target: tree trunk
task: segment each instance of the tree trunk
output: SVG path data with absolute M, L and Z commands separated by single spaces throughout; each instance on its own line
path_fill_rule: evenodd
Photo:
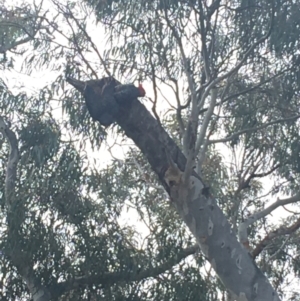
M 238 241 L 225 216 L 217 205 L 215 200 L 199 176 L 194 171 L 188 181 L 184 181 L 182 174 L 185 168 L 186 159 L 179 148 L 157 121 L 137 98 L 133 98 L 129 95 L 115 93 L 115 98 L 119 106 L 119 113 L 115 116 L 115 120 L 128 137 L 132 139 L 146 157 L 164 187 L 170 196 L 172 202 L 179 214 L 195 237 L 202 251 L 227 289 L 235 295 L 237 300 L 246 301 L 279 301 L 279 297 L 270 284 L 268 280 L 258 268 L 248 252 Z M 83 92 L 86 83 L 68 77 L 67 81 L 80 91 Z M 100 89 L 95 89 L 93 102 L 101 101 Z

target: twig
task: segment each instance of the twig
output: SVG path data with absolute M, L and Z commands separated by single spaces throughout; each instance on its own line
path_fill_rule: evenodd
M 217 139 L 213 140 L 209 140 L 209 144 L 223 143 L 226 142 L 233 140 L 237 138 L 241 135 L 248 132 L 252 132 L 267 128 L 268 126 L 279 123 L 290 121 L 300 118 L 300 115 L 297 115 L 287 118 L 275 120 L 257 127 L 244 129 L 237 132 L 226 138 Z

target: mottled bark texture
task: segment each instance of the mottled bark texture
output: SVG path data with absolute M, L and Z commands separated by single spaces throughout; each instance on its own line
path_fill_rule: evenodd
M 112 116 L 111 120 L 119 125 L 128 137 L 132 139 L 146 157 L 152 168 L 158 176 L 160 181 L 170 196 L 172 203 L 197 240 L 203 253 L 212 265 L 225 287 L 235 295 L 238 300 L 247 301 L 274 301 L 280 300 L 277 294 L 271 286 L 268 280 L 258 268 L 251 257 L 238 241 L 227 220 L 199 176 L 193 172 L 188 182 L 184 183 L 182 176 L 186 163 L 186 159 L 178 147 L 161 126 L 159 122 L 154 118 L 137 98 L 139 89 L 131 85 L 122 85 L 114 79 L 102 79 L 98 81 L 82 82 L 68 77 L 67 81 L 84 94 L 87 103 L 97 108 L 96 112 L 90 114 L 102 124 L 103 116 L 107 113 Z M 106 112 L 100 112 L 100 108 L 108 107 L 106 91 L 113 91 L 113 96 L 109 97 L 117 107 Z M 108 81 L 113 87 L 106 90 L 102 89 L 104 81 Z M 94 91 L 88 95 L 84 92 L 87 85 Z M 99 104 L 104 101 L 105 105 Z

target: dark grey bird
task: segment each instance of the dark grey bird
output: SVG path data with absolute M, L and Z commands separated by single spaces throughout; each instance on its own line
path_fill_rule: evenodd
M 119 107 L 114 96 L 116 86 L 121 84 L 115 79 L 111 77 L 107 77 L 99 80 L 91 80 L 84 82 L 71 78 L 67 78 L 67 81 L 83 94 L 86 104 L 88 110 L 90 114 L 93 119 L 99 121 L 102 126 L 108 126 L 115 122 L 115 118 L 119 112 Z

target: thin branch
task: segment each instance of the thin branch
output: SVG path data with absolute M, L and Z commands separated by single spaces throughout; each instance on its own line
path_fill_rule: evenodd
M 266 216 L 279 207 L 282 206 L 300 201 L 300 192 L 295 195 L 289 198 L 283 199 L 278 199 L 277 201 L 266 208 L 253 214 L 246 220 L 239 225 L 238 234 L 240 242 L 244 245 L 248 245 L 248 238 L 247 231 L 248 227 L 254 223 L 258 220 Z
M 182 117 L 181 112 L 183 109 L 181 105 L 179 94 L 179 90 L 178 81 L 175 79 L 169 76 L 171 81 L 173 82 L 175 86 L 175 90 L 174 92 L 176 97 L 177 107 L 176 112 L 176 116 L 180 131 L 181 135 L 182 138 L 184 134 L 184 125 Z M 166 69 L 169 70 L 169 68 Z M 169 74 L 169 71 L 168 72 Z
M 298 230 L 300 227 L 300 217 L 295 223 L 288 227 L 284 225 L 280 227 L 274 231 L 270 232 L 262 241 L 257 244 L 255 248 L 252 252 L 252 257 L 255 258 L 264 250 L 266 246 L 270 244 L 273 239 L 280 236 L 291 234 Z M 287 241 L 290 237 L 288 237 L 286 241 L 282 244 L 281 248 L 271 256 L 271 258 L 273 257 L 283 248 Z
M 272 195 L 277 192 L 277 188 L 275 188 L 277 187 L 273 188 L 264 194 L 256 197 L 248 201 L 246 205 L 242 208 L 242 216 L 243 214 L 248 207 L 252 204 L 254 204 L 257 200 L 261 199 L 266 198 L 271 195 Z M 280 185 L 284 185 L 284 183 L 283 183 Z M 282 206 L 283 208 L 285 207 L 283 206 Z
M 211 118 L 213 114 L 216 103 L 217 95 L 217 88 L 213 88 L 211 91 L 211 97 L 210 104 L 208 110 L 205 115 L 203 122 L 201 126 L 200 132 L 197 139 L 196 146 L 196 153 L 197 155 L 199 151 L 204 142 L 206 131 L 211 120 Z
M 277 251 L 270 256 L 269 261 L 271 262 L 277 255 L 277 253 L 278 255 L 280 251 L 281 252 L 291 237 L 292 236 L 288 236 L 282 244 L 277 250 Z
M 271 33 L 273 27 L 274 15 L 274 7 L 271 18 L 270 25 L 268 32 L 258 40 L 258 41 L 251 45 L 245 53 L 242 59 L 238 62 L 236 66 L 226 73 L 224 75 L 217 77 L 209 83 L 205 90 L 203 94 L 200 102 L 198 106 L 200 110 L 202 106 L 211 89 L 223 80 L 229 77 L 237 72 L 243 65 L 248 57 L 253 51 L 256 47 L 267 39 L 268 39 Z
M 290 121 L 300 118 L 300 115 L 297 115 L 287 118 L 275 120 L 257 127 L 244 129 L 237 132 L 226 138 L 217 139 L 213 140 L 209 140 L 209 144 L 223 143 L 226 142 L 233 140 L 237 138 L 241 135 L 245 133 L 252 132 L 267 128 L 267 127 L 272 125 L 275 124 Z
M 248 220 L 257 220 L 262 218 L 269 214 L 276 209 L 281 206 L 293 203 L 300 201 L 300 192 L 295 195 L 289 198 L 283 199 L 278 199 L 277 201 L 266 208 L 252 215 Z M 253 222 L 252 222 L 248 225 L 253 224 Z
M 74 43 L 76 47 L 76 49 L 80 55 L 80 56 L 86 65 L 88 69 L 90 69 L 95 78 L 98 78 L 98 76 L 96 72 L 92 67 L 85 57 L 83 53 L 82 54 L 82 50 L 78 43 L 76 36 L 76 34 L 71 24 L 68 19 L 68 17 L 66 17 L 66 20 L 70 27 L 72 32 L 73 38 Z
M 187 126 L 184 134 L 183 141 L 183 150 L 187 160 L 183 177 L 185 182 L 189 178 L 192 172 L 192 169 L 195 163 L 195 159 L 196 151 L 195 152 L 197 130 L 198 126 L 198 112 L 199 110 L 197 106 L 198 101 L 197 100 L 197 94 L 194 79 L 191 73 L 190 68 L 190 63 L 187 58 L 182 43 L 181 39 L 175 27 L 171 23 L 169 19 L 166 10 L 165 12 L 165 17 L 167 24 L 173 33 L 178 45 L 181 55 L 183 62 L 184 70 L 188 81 L 188 85 L 191 93 L 191 97 L 192 105 L 191 112 L 189 117 Z
M 88 34 L 86 30 L 84 28 L 78 21 L 71 12 L 71 16 L 72 18 L 75 22 L 78 27 L 84 34 L 88 41 L 89 42 L 96 53 L 99 59 L 102 64 L 107 75 L 110 77 L 112 76 L 106 65 L 107 65 L 106 63 L 99 52 L 98 49 L 92 40 L 92 39 Z
M 138 267 L 132 267 L 131 271 L 132 270 L 137 272 L 122 272 L 106 273 L 73 279 L 68 281 L 55 284 L 50 289 L 52 296 L 60 296 L 67 292 L 83 286 L 90 285 L 98 285 L 103 288 L 122 282 L 126 279 L 127 282 L 131 282 L 140 281 L 152 277 L 156 277 L 161 274 L 169 270 L 174 266 L 180 263 L 184 259 L 188 256 L 194 254 L 199 251 L 199 245 L 195 245 L 188 248 L 183 249 L 178 253 L 176 257 L 171 258 L 167 259 L 167 261 L 156 267 L 150 267 L 140 271 Z
M 158 122 L 161 124 L 160 119 L 157 112 L 157 105 L 158 97 L 157 92 L 156 73 L 155 71 L 156 69 L 152 59 L 153 58 L 153 54 L 152 47 L 149 47 L 150 55 L 150 60 L 149 58 L 151 69 L 151 73 L 152 85 L 154 96 L 153 104 L 152 107 L 152 111 Z M 150 37 L 151 41 L 150 46 L 152 43 L 152 33 L 150 30 Z
M 213 133 L 215 129 L 216 123 L 217 125 L 219 115 L 220 115 L 221 108 L 219 105 L 218 111 L 216 114 L 217 119 L 216 117 L 212 122 L 210 128 L 210 130 L 206 136 L 205 140 L 204 138 L 202 144 L 199 144 L 199 147 L 196 153 L 198 161 L 197 162 L 197 173 L 200 174 L 201 174 L 201 172 L 202 166 L 206 156 L 207 151 L 209 144 L 209 139 Z M 216 102 L 215 104 L 215 109 L 216 107 Z
M 47 12 L 42 17 L 38 17 L 42 20 L 37 24 L 36 23 L 32 25 L 31 32 L 23 25 L 22 25 L 17 22 L 7 21 L 0 22 L 1 27 L 2 26 L 7 26 L 16 27 L 22 30 L 22 31 L 28 36 L 18 41 L 14 41 L 9 43 L 6 45 L 1 45 L 0 48 L 0 53 L 4 53 L 22 44 L 24 44 L 30 41 L 34 40 L 35 36 L 40 29 L 44 28 L 46 28 L 41 26 L 42 24 L 43 19 L 45 16 Z M 19 18 L 19 20 L 17 21 L 22 21 L 26 18 Z M 38 18 L 35 16 L 30 16 L 33 17 Z M 25 17 L 28 18 L 28 16 Z
M 284 206 L 283 205 L 284 210 L 295 215 L 299 215 L 300 213 L 300 212 L 296 212 L 292 210 L 288 209 Z
M 76 47 L 76 49 L 82 59 L 95 78 L 98 78 L 98 76 L 96 72 L 92 67 L 85 57 L 80 46 L 76 37 L 76 34 L 74 30 L 72 25 L 69 20 L 70 17 L 74 20 L 77 25 L 82 31 L 82 27 L 80 24 L 78 25 L 77 20 L 72 13 L 71 10 L 68 10 L 68 12 L 64 11 L 64 10 L 59 2 L 55 0 L 52 0 L 53 4 L 56 5 L 57 9 L 65 16 L 66 21 L 68 24 L 72 32 L 72 35 L 73 41 Z
M 239 96 L 240 96 L 255 90 L 259 88 L 265 84 L 268 83 L 274 79 L 278 77 L 291 69 L 292 68 L 287 68 L 275 75 L 263 81 L 256 85 L 249 88 L 243 90 L 234 94 L 227 96 L 229 97 L 223 98 L 224 96 L 226 91 L 222 92 L 221 101 L 217 102 L 216 106 L 220 106 L 231 99 L 236 98 Z M 208 109 L 209 108 L 204 108 L 199 111 L 199 114 L 201 114 L 207 111 Z M 199 91 L 200 90 L 197 90 L 197 94 Z
M 202 48 L 202 52 L 204 67 L 206 78 L 209 82 L 210 78 L 210 75 L 209 60 L 207 48 L 206 43 L 206 29 L 204 23 L 205 18 L 203 9 L 202 2 L 200 1 L 198 2 L 199 8 L 199 17 L 198 21 L 200 25 L 200 29 L 197 31 L 200 33 L 201 39 Z M 209 21 L 211 20 L 207 20 L 207 23 L 211 22 Z
M 9 44 L 3 45 L 0 46 L 0 53 L 5 53 L 5 52 L 22 44 L 24 44 L 32 40 L 34 38 L 30 37 L 26 37 L 28 38 L 25 38 L 15 42 Z
M 262 178 L 267 176 L 271 174 L 282 165 L 280 164 L 278 164 L 274 166 L 269 170 L 267 172 L 261 173 L 257 173 L 256 175 L 255 171 L 260 167 L 259 161 L 256 166 L 252 167 L 252 172 L 247 179 L 245 174 L 245 176 L 241 176 L 239 180 L 239 184 L 238 188 L 235 193 L 235 195 L 236 195 L 242 191 L 244 189 L 249 187 L 250 185 L 250 181 L 255 178 Z
M 176 40 L 182 57 L 184 69 L 187 77 L 188 81 L 189 88 L 191 92 L 192 102 L 194 101 L 196 97 L 196 93 L 194 80 L 191 75 L 189 63 L 184 50 L 181 39 L 175 27 L 173 26 L 172 25 L 166 13 L 166 15 L 165 17 L 168 25 L 172 31 Z
M 222 98 L 222 103 L 223 103 L 231 99 L 236 98 L 241 95 L 248 93 L 257 89 L 267 83 L 268 83 L 274 79 L 278 77 L 291 70 L 293 68 L 287 68 L 267 79 L 262 81 L 256 85 L 252 86 L 252 87 L 245 89 L 239 92 L 233 94 L 223 99 Z

